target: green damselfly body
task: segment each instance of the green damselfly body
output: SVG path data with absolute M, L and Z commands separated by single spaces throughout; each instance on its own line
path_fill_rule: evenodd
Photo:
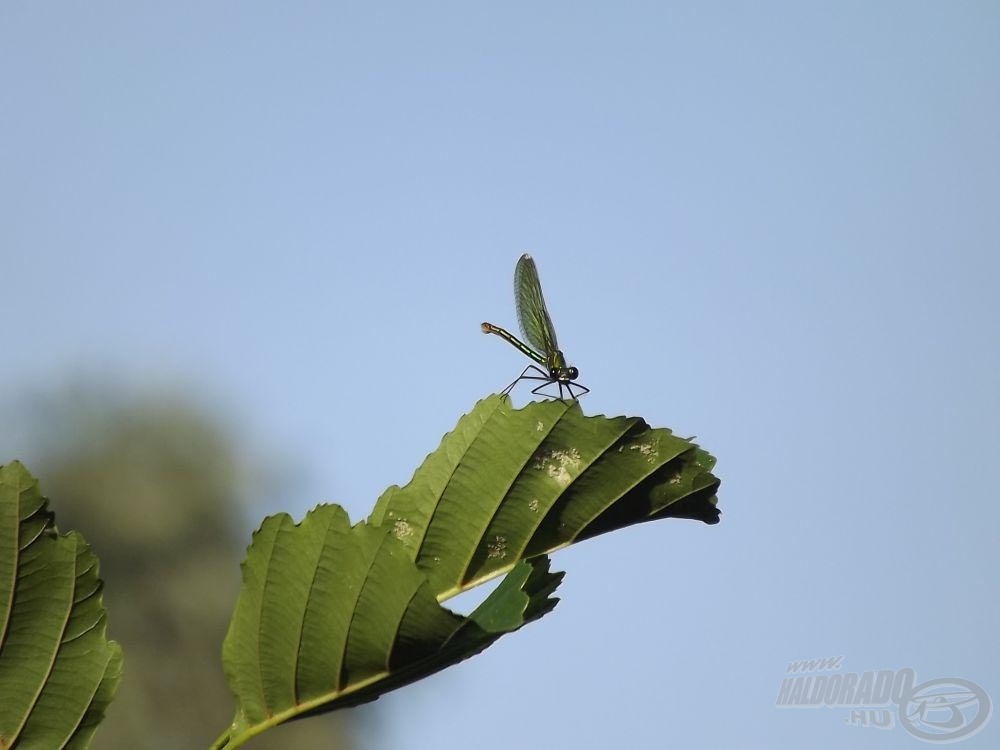
M 537 395 L 544 395 L 541 390 L 553 383 L 559 387 L 559 399 L 563 400 L 563 388 L 573 400 L 590 391 L 587 387 L 575 382 L 579 375 L 578 368 L 568 365 L 563 352 L 559 349 L 556 334 L 542 294 L 537 270 L 533 258 L 528 254 L 523 254 L 517 263 L 514 281 L 516 307 L 520 329 L 528 344 L 522 341 L 501 327 L 485 322 L 481 324 L 482 331 L 500 336 L 534 361 L 502 392 L 507 395 L 520 380 L 544 381 L 530 392 Z M 578 389 L 579 393 L 574 393 L 573 388 Z

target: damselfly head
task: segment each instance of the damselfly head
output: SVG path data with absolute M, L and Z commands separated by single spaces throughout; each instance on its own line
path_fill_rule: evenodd
M 551 370 L 552 379 L 560 382 L 561 383 L 567 383 L 572 380 L 576 380 L 580 375 L 580 371 L 573 367 L 556 367 Z
M 576 367 L 554 367 L 550 369 L 550 377 L 553 382 L 567 383 L 578 378 L 579 372 Z

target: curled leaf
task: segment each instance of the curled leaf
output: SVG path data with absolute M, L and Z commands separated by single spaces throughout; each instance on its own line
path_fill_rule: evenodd
M 406 487 L 391 487 L 381 496 L 368 520 L 353 526 L 340 506 L 321 505 L 297 525 L 285 514 L 268 518 L 255 535 L 243 567 L 243 586 L 224 646 L 224 668 L 238 705 L 234 721 L 214 746 L 231 749 L 278 723 L 363 702 L 476 654 L 500 637 L 551 611 L 557 600 L 551 597 L 563 574 L 549 572 L 548 553 L 578 541 L 634 523 L 675 516 L 717 523 L 716 492 L 720 481 L 710 473 L 715 460 L 695 444 L 636 418 L 584 417 L 577 402 L 541 401 L 517 410 L 503 396 L 490 396 L 477 404 L 424 462 Z M 500 574 L 506 577 L 480 607 L 466 617 L 447 610 L 439 602 Z
M 390 487 L 380 498 L 369 520 L 392 528 L 418 566 L 427 573 L 441 600 L 506 571 L 518 562 L 627 525 L 669 517 L 690 518 L 713 524 L 720 520 L 715 498 L 719 480 L 711 473 L 715 460 L 697 445 L 662 428 L 654 429 L 637 417 L 584 417 L 577 402 L 541 401 L 514 410 L 506 397 L 492 396 L 480 401 L 424 462 L 406 487 Z

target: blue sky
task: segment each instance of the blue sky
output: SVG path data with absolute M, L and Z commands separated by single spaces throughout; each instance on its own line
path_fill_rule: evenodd
M 510 277 L 519 254 L 534 253 L 563 349 L 592 391 L 583 401 L 586 413 L 633 414 L 691 436 L 718 457 L 723 520 L 716 528 L 676 521 L 631 528 L 557 554 L 554 566 L 568 571 L 557 611 L 470 662 L 384 698 L 370 747 L 693 747 L 912 747 L 919 743 L 904 732 L 845 726 L 846 709 L 781 710 L 773 703 L 790 660 L 844 654 L 846 671 L 912 667 L 921 680 L 954 676 L 975 681 L 1000 701 L 996 456 L 1000 453 L 997 331 L 1000 320 L 1000 8 L 994 3 L 368 3 L 6 3 L 0 6 L 0 310 L 7 352 L 0 375 L 4 395 L 85 374 L 196 387 L 237 416 L 248 437 L 293 460 L 301 475 L 264 509 L 300 514 L 319 501 L 337 501 L 360 519 L 388 484 L 401 483 L 475 400 L 506 385 L 525 365 L 516 350 L 478 332 L 481 320 L 515 326 Z M 1000 723 L 959 745 L 994 748 Z

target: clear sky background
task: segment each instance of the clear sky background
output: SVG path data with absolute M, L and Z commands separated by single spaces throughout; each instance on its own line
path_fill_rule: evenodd
M 359 520 L 387 485 L 401 483 L 475 401 L 507 384 L 526 364 L 514 349 L 478 331 L 481 320 L 516 326 L 510 282 L 518 255 L 533 252 L 564 350 L 592 391 L 582 402 L 586 413 L 632 414 L 692 436 L 719 459 L 721 524 L 670 521 L 627 529 L 557 554 L 553 565 L 568 572 L 556 611 L 467 663 L 379 700 L 369 748 L 639 747 L 922 747 L 899 727 L 887 732 L 845 726 L 845 709 L 780 710 L 773 705 L 788 661 L 844 654 L 846 671 L 912 667 L 920 680 L 953 676 L 976 681 L 1000 702 L 997 457 L 1000 453 L 1000 302 L 1000 4 L 985 2 L 697 3 L 1 3 L 0 8 L 0 314 L 4 340 L 0 385 L 5 396 L 86 374 L 195 386 L 238 417 L 247 438 L 294 462 L 298 474 L 261 511 L 300 514 L 319 501 L 339 501 Z M 999 719 L 959 748 L 997 748 Z

